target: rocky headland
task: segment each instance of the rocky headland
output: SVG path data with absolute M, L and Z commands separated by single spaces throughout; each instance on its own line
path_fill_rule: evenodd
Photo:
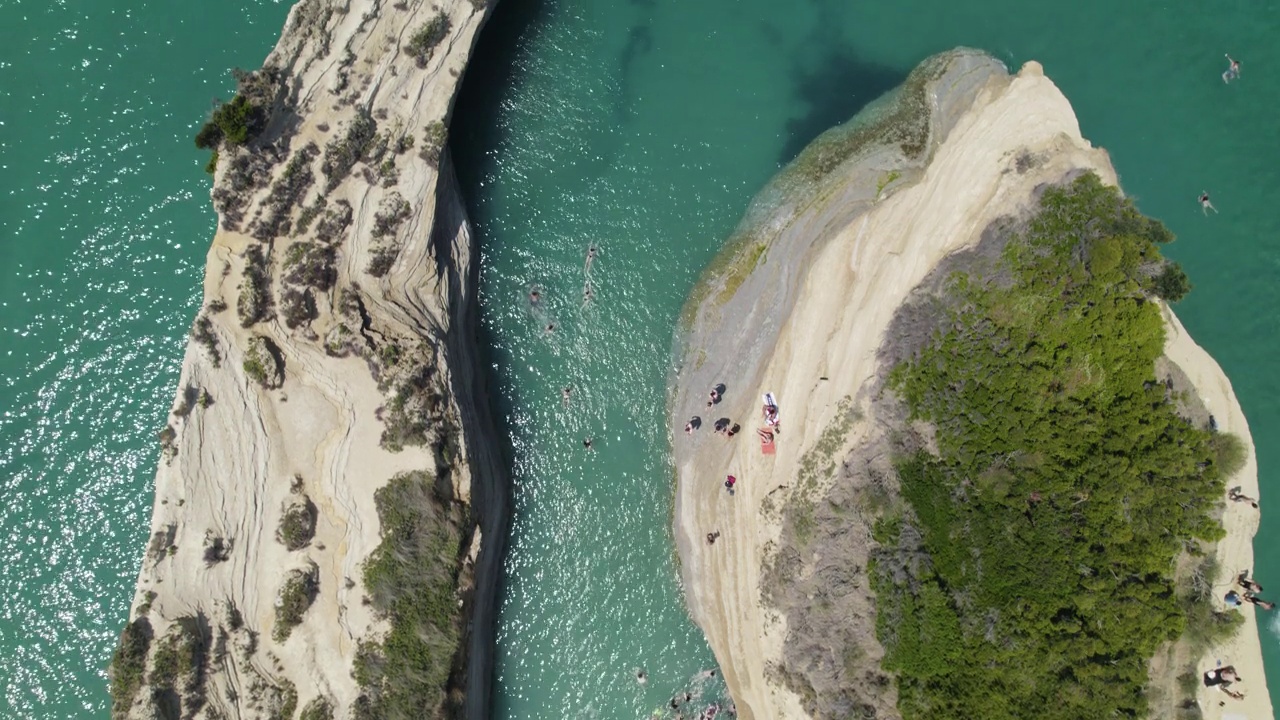
M 896 91 L 814 142 L 767 187 L 688 301 L 680 328 L 670 407 L 677 485 L 674 525 L 690 612 L 710 640 L 742 718 L 1011 717 L 1085 717 L 1091 707 L 1132 708 L 1159 717 L 1271 717 L 1253 608 L 1224 608 L 1219 590 L 1250 564 L 1258 510 L 1226 499 L 1228 485 L 1257 497 L 1256 466 L 1247 424 L 1222 370 L 1189 337 L 1166 304 L 1186 291 L 1185 277 L 1155 249 L 1173 237 L 1122 199 L 1108 155 L 1083 139 L 1070 103 L 1033 62 L 1012 76 L 997 60 L 976 51 L 957 50 L 928 59 Z M 1160 470 L 1094 488 L 1086 457 L 1072 459 L 1071 481 L 1055 485 L 1041 468 L 1066 462 L 1015 446 L 993 459 L 963 439 L 1028 398 L 1058 408 L 1131 406 L 1152 414 L 1165 434 L 1142 445 L 1151 456 L 1178 455 Z M 963 403 L 1008 391 L 995 375 L 947 378 L 946 366 L 965 367 L 964 343 L 1010 331 L 1037 333 L 1032 317 L 1058 295 L 1039 293 L 981 315 L 993 298 L 1014 298 L 1024 275 L 1052 285 L 1060 276 L 1034 263 L 1061 262 L 1070 281 L 1056 292 L 1098 292 L 1063 316 L 1091 316 L 1079 307 L 1106 306 L 1144 332 L 1061 345 L 1051 353 L 1068 371 L 1005 396 L 984 416 Z M 1101 648 L 1042 680 L 1059 683 L 1051 704 L 998 708 L 1037 693 L 1035 663 L 1006 674 L 1001 663 L 1037 647 L 1023 622 L 1056 607 L 1043 622 Z M 1035 533 L 1057 521 L 1086 533 L 1108 528 L 1091 547 L 1106 549 L 1041 582 L 990 593 L 984 582 L 1055 567 L 1078 545 L 1036 556 L 1024 543 L 1058 541 Z M 1237 666 L 1245 700 L 1232 700 L 1199 681 L 1218 658 Z M 984 506 L 1011 512 L 1001 554 L 980 543 Z M 1098 591 L 1118 616 L 1159 628 L 1147 638 L 1125 629 L 1109 633 L 1090 593 Z M 1150 357 L 1123 391 L 1116 389 L 1129 355 Z M 1061 581 L 1076 597 L 1044 599 L 1036 592 Z M 1175 541 L 1148 526 L 1151 516 L 1182 528 Z M 778 399 L 777 425 L 762 418 L 762 394 Z M 736 437 L 716 436 L 710 428 L 719 422 L 742 425 Z M 1024 428 L 1012 427 L 999 442 L 1021 442 Z M 719 385 L 723 399 L 708 407 L 708 390 Z M 1134 482 L 1122 499 L 1105 490 Z M 682 430 L 692 416 L 703 422 L 691 435 Z M 1126 439 L 1111 451 L 1139 454 Z M 756 430 L 773 432 L 771 453 Z
M 476 355 L 476 253 L 447 148 L 447 129 L 455 92 L 488 9 L 485 0 L 303 0 L 292 9 L 278 44 L 259 71 L 239 74 L 236 98 L 218 107 L 195 141 L 212 152 L 213 200 L 220 220 L 208 254 L 202 304 L 186 349 L 174 408 L 163 429 L 151 529 L 130 617 L 112 664 L 113 716 L 142 718 L 488 718 L 497 591 L 509 501 Z

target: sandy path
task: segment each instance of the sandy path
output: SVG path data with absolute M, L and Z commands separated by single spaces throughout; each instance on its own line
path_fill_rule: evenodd
M 675 526 L 691 613 L 709 637 L 743 718 L 805 718 L 798 697 L 768 679 L 768 666 L 780 659 L 787 622 L 761 603 L 761 574 L 768 547 L 780 531 L 778 520 L 761 514 L 763 499 L 785 500 L 796 480 L 800 459 L 830 422 L 842 397 L 854 397 L 877 373 L 876 353 L 893 314 L 909 293 L 946 255 L 977 243 L 982 230 L 995 219 L 1025 209 L 1037 184 L 1057 181 L 1074 169 L 1093 169 L 1107 184 L 1117 182 L 1107 155 L 1082 139 L 1071 106 L 1036 63 L 1030 63 L 1014 78 L 993 78 L 983 86 L 971 108 L 956 122 L 918 182 L 891 194 L 860 216 L 840 224 L 826 223 L 812 229 L 831 236 L 813 257 L 770 356 L 757 374 L 737 377 L 738 367 L 706 347 L 706 362 L 682 369 L 672 423 L 679 429 L 690 415 L 704 414 L 706 388 L 723 380 L 730 389 L 715 414 L 743 423 L 743 434 L 729 441 L 704 429 L 690 439 L 676 429 L 675 448 L 679 484 Z M 783 428 L 776 457 L 762 456 L 754 431 L 759 425 L 760 395 L 772 390 L 781 404 Z M 720 334 L 751 334 L 754 329 L 747 318 L 726 316 Z M 728 472 L 738 477 L 738 492 L 730 498 L 722 484 Z M 1020 173 L 1014 162 L 1026 152 L 1039 159 Z M 806 210 L 793 224 L 831 211 L 819 207 Z M 1248 548 L 1248 535 L 1223 542 L 1224 553 L 1235 544 Z M 1237 642 L 1258 646 L 1251 625 Z M 723 536 L 713 545 L 705 544 L 706 533 L 719 530 Z M 829 196 L 844 198 L 852 191 L 843 187 Z M 1244 426 L 1241 418 L 1226 425 L 1229 430 Z M 1253 694 L 1265 699 L 1265 690 L 1256 687 Z M 864 171 L 860 181 L 875 183 Z M 843 182 L 858 182 L 852 173 Z M 716 345 L 714 332 L 706 345 Z

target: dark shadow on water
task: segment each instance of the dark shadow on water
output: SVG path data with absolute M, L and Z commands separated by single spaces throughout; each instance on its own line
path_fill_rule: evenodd
M 495 174 L 502 145 L 506 138 L 502 105 L 514 95 L 522 73 L 520 65 L 528 42 L 546 21 L 550 10 L 548 0 L 500 0 L 482 31 L 465 72 L 450 124 L 450 149 L 467 213 L 481 257 L 489 254 L 494 238 L 486 230 L 491 220 L 487 214 L 488 203 L 483 182 Z M 487 322 L 477 323 L 478 358 L 486 370 L 491 405 L 500 438 L 510 438 L 510 432 L 503 419 L 509 417 L 512 407 L 499 389 L 507 387 L 499 373 L 491 368 L 510 360 L 497 345 Z M 513 450 L 508 439 L 503 450 L 509 469 Z M 491 300 L 482 286 L 479 294 L 482 303 Z M 482 267 L 480 285 L 485 285 Z
M 849 120 L 874 100 L 901 84 L 906 79 L 906 73 L 892 67 L 860 58 L 846 47 L 834 47 L 815 63 L 796 68 L 794 72 L 796 78 L 794 93 L 798 106 L 805 108 L 804 114 L 788 122 L 786 128 L 788 137 L 779 157 L 779 164 L 787 164 L 819 135 L 829 129 Z
M 513 95 L 520 75 L 520 62 L 525 45 L 550 14 L 547 0 L 500 0 L 481 32 L 465 72 L 456 101 L 450 127 L 450 142 L 469 215 L 475 220 L 482 179 L 491 172 L 496 161 L 495 154 L 505 138 L 501 111 L 502 103 Z

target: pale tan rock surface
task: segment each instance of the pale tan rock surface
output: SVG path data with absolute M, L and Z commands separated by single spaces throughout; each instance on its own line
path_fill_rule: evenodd
M 395 3 L 372 0 L 303 0 L 290 13 L 282 37 L 264 65 L 278 69 L 286 92 L 260 142 L 282 150 L 270 171 L 272 182 L 282 179 L 289 160 L 311 141 L 319 151 L 309 163 L 316 180 L 288 210 L 295 227 L 301 210 L 327 189 L 321 166 L 325 148 L 343 135 L 363 111 L 391 144 L 375 167 L 363 161 L 325 193 L 330 210 L 342 199 L 351 205 L 351 222 L 333 237 L 335 279 L 331 288 L 313 291 L 317 317 L 291 330 L 282 318 L 283 264 L 292 243 L 314 239 L 323 211 L 306 232 L 247 236 L 267 202 L 267 183 L 247 192 L 243 223 L 224 214 L 208 255 L 203 297 L 218 359 L 199 341 L 188 342 L 171 431 L 156 477 L 152 546 L 143 559 L 131 618 L 144 609 L 158 640 L 179 617 L 203 617 L 209 639 L 227 650 L 208 664 L 199 718 L 270 718 L 288 684 L 296 688 L 298 709 L 320 695 L 332 701 L 337 718 L 347 718 L 359 691 L 351 672 L 357 644 L 386 629 L 363 600 L 362 564 L 381 539 L 374 493 L 400 471 L 437 471 L 429 445 L 390 452 L 380 444 L 389 399 L 372 370 L 394 387 L 395 372 L 380 354 L 393 347 L 429 367 L 446 403 L 439 414 L 459 426 L 460 456 L 451 475 L 455 500 L 471 504 L 479 526 L 468 526 L 460 605 L 469 616 L 466 716 L 488 717 L 496 593 L 508 503 L 474 351 L 474 248 L 447 150 L 437 161 L 420 155 L 429 124 L 448 120 L 458 83 L 488 9 L 469 0 L 411 0 Z M 315 563 L 319 594 L 285 642 L 273 640 L 276 596 L 287 574 Z M 248 247 L 265 250 L 275 315 L 245 329 L 236 314 Z M 291 552 L 276 537 L 283 511 L 305 495 L 316 509 L 315 536 L 306 547 Z M 283 361 L 283 383 L 271 390 L 248 377 L 243 367 L 251 337 L 268 337 Z M 443 39 L 422 67 L 405 53 L 409 37 L 439 12 L 450 20 Z M 376 248 L 399 248 L 389 270 L 380 278 L 367 271 Z M 223 149 L 214 190 L 230 190 L 235 154 Z M 378 215 L 394 205 L 400 212 L 391 234 L 375 238 Z M 204 549 L 221 538 L 224 559 L 208 563 Z M 230 605 L 240 612 L 243 628 L 227 618 Z M 137 703 L 132 714 L 148 717 L 149 702 Z M 396 147 L 408 135 L 416 136 L 414 148 Z M 221 300 L 228 310 L 207 309 Z
M 788 170 L 765 195 L 785 195 L 791 185 L 802 189 L 780 205 L 721 258 L 685 312 L 689 339 L 674 381 L 671 422 L 678 485 L 674 523 L 686 595 L 693 618 L 706 632 L 742 718 L 782 720 L 808 717 L 801 700 L 779 677 L 789 620 L 762 600 L 762 580 L 782 529 L 781 515 L 768 509 L 792 498 L 803 459 L 850 398 L 855 402 L 877 381 L 878 355 L 891 320 L 908 295 L 947 255 L 974 246 L 994 220 L 1030 211 L 1036 187 L 1090 169 L 1109 185 L 1118 182 L 1107 155 L 1083 139 L 1070 104 L 1034 61 L 1010 78 L 992 59 L 964 50 L 944 57 L 924 92 L 931 130 L 921 161 L 911 161 L 898 147 L 872 146 L 847 157 L 816 184 L 794 179 L 806 170 Z M 1247 428 L 1221 371 L 1185 334 L 1170 312 L 1170 358 L 1183 365 L 1227 429 L 1247 437 Z M 1271 717 L 1251 611 L 1248 624 L 1228 650 L 1249 669 L 1250 717 Z M 1229 507 L 1226 525 L 1231 536 L 1218 547 L 1225 567 L 1248 567 L 1256 521 Z M 774 456 L 762 455 L 756 435 L 764 392 L 777 394 L 783 427 Z M 709 432 L 711 422 L 722 415 L 743 424 L 742 436 L 728 441 Z M 836 457 L 873 432 L 874 418 L 854 425 Z M 708 387 L 724 382 L 726 399 L 713 410 L 705 407 Z M 796 162 L 810 166 L 839 141 L 819 139 L 817 152 Z M 706 428 L 688 437 L 680 428 L 692 416 L 702 416 Z M 1250 467 L 1235 483 L 1257 490 L 1251 454 Z M 722 485 L 727 473 L 737 477 L 736 495 L 730 496 Z M 894 697 L 883 697 L 880 716 L 893 716 Z M 714 544 L 704 542 L 707 532 L 722 533 Z M 874 639 L 873 615 L 865 631 Z

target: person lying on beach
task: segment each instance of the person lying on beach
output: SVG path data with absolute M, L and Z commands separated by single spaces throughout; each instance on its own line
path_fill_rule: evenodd
M 1216 213 L 1218 212 L 1211 202 L 1210 197 L 1206 190 L 1202 192 L 1198 199 L 1202 207 L 1202 211 L 1206 216 L 1210 210 Z
M 693 416 L 686 424 L 684 430 L 686 434 L 690 434 L 701 426 L 701 419 L 697 416 Z
M 706 406 L 709 408 L 716 404 L 720 402 L 720 396 L 718 392 L 713 388 L 709 393 L 709 399 Z
M 722 534 L 718 531 L 706 534 L 706 538 L 708 545 L 714 544 L 715 540 Z M 685 696 L 688 696 L 687 692 Z
M 740 431 L 741 427 L 739 424 L 733 424 L 733 426 L 727 430 L 726 437 L 732 437 Z
M 1234 590 L 1229 590 L 1224 597 L 1224 602 L 1227 607 L 1233 608 L 1241 606 L 1241 596 Z

